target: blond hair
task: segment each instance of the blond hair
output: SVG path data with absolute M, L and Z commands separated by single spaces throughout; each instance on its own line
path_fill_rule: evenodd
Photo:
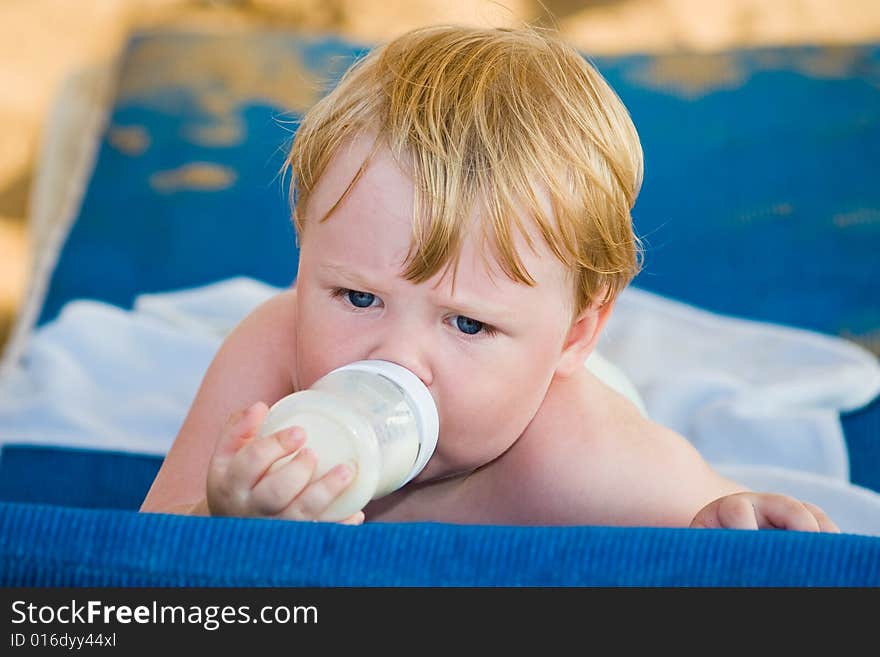
M 641 245 L 633 230 L 630 214 L 642 182 L 642 153 L 638 136 L 624 105 L 602 77 L 577 51 L 552 34 L 532 29 L 484 29 L 450 26 L 415 29 L 371 51 L 346 71 L 338 85 L 307 112 L 297 130 L 286 165 L 292 169 L 291 199 L 297 235 L 303 235 L 303 217 L 312 191 L 338 147 L 357 135 L 376 134 L 374 150 L 385 145 L 411 174 L 415 189 L 412 244 L 402 275 L 415 284 L 428 280 L 441 269 L 457 263 L 472 211 L 482 211 L 481 236 L 505 274 L 515 281 L 535 285 L 514 247 L 515 230 L 534 248 L 515 206 L 524 207 L 553 254 L 568 267 L 573 285 L 574 315 L 598 301 L 604 304 L 614 298 L 637 273 L 641 264 Z M 346 190 L 321 220 L 326 220 L 354 186 L 369 162 L 369 156 Z M 539 189 L 548 192 L 553 215 L 548 216 L 539 200 Z

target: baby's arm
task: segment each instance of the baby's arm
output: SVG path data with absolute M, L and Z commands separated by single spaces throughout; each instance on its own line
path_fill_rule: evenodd
M 805 530 L 838 531 L 820 508 L 784 496 L 752 492 L 714 471 L 687 440 L 678 434 L 643 417 L 631 403 L 584 370 L 566 379 L 554 379 L 542 406 L 522 437 L 503 458 L 505 475 L 492 482 L 497 488 L 499 480 L 512 487 L 501 496 L 521 501 L 511 507 L 514 522 L 543 522 L 555 524 L 586 524 L 745 528 L 776 527 Z
M 293 391 L 292 370 L 294 355 L 295 290 L 288 290 L 268 300 L 244 319 L 226 339 L 208 368 L 187 416 L 141 508 L 145 511 L 174 513 L 238 515 L 271 515 L 275 517 L 300 518 L 316 515 L 309 508 L 322 506 L 328 497 L 332 499 L 347 483 L 343 474 L 332 470 L 318 481 L 309 483 L 316 463 L 306 449 L 281 468 L 269 469 L 273 462 L 297 451 L 303 440 L 283 431 L 267 440 L 254 440 L 261 422 L 267 411 L 266 405 Z
M 295 291 L 285 291 L 262 304 L 243 320 L 226 339 L 207 370 L 183 424 L 158 473 L 141 507 L 141 511 L 172 512 L 208 512 L 205 503 L 208 466 L 217 441 L 225 424 L 232 414 L 249 407 L 258 401 L 275 400 L 291 392 L 292 385 L 287 364 L 293 346 L 287 336 L 293 332 Z

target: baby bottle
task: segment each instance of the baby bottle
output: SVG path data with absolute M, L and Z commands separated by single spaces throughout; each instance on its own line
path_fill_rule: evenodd
M 310 388 L 290 394 L 272 405 L 260 429 L 260 436 L 266 436 L 291 426 L 301 426 L 306 432 L 306 446 L 314 452 L 317 462 L 314 478 L 319 478 L 337 464 L 346 463 L 354 469 L 353 481 L 319 518 L 324 521 L 339 521 L 362 509 L 369 501 L 386 495 L 402 487 L 421 472 L 435 449 L 439 430 L 439 418 L 432 396 L 420 379 L 408 369 L 388 361 L 364 360 L 349 364 L 332 371 L 314 383 Z M 296 455 L 291 455 L 272 466 L 276 468 Z

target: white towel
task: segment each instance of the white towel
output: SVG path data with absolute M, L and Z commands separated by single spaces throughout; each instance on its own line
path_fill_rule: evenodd
M 709 462 L 777 466 L 848 480 L 849 465 L 839 412 L 855 410 L 869 403 L 880 391 L 880 364 L 870 352 L 851 342 L 805 330 L 723 316 L 635 288 L 628 288 L 619 298 L 600 345 L 603 354 L 629 375 L 642 397 L 650 417 L 686 436 Z
M 880 366 L 872 354 L 852 343 L 812 332 L 718 315 L 631 287 L 622 292 L 599 346 L 603 356 L 627 376 L 639 394 L 648 416 L 688 437 L 706 459 L 726 475 L 754 489 L 791 494 L 824 507 L 845 532 L 880 535 L 880 494 L 849 484 L 848 456 L 838 413 L 863 407 L 880 392 Z M 67 304 L 57 319 L 34 332 L 21 359 L 0 378 L 0 443 L 32 443 L 86 447 L 163 455 L 170 447 L 206 369 L 224 336 L 253 308 L 279 290 L 251 279 L 237 278 L 200 288 L 138 297 L 132 311 L 93 301 L 79 300 Z M 617 388 L 630 385 L 617 379 Z
M 200 288 L 138 297 L 131 311 L 91 300 L 76 300 L 65 305 L 57 318 L 33 333 L 19 362 L 9 364 L 0 382 L 0 443 L 26 443 L 73 446 L 164 455 L 175 438 L 207 367 L 225 336 L 247 313 L 279 290 L 251 279 L 237 278 Z

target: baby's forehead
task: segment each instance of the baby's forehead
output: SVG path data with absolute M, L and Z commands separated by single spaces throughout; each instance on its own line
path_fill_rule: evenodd
M 335 194 L 328 189 L 327 200 L 338 199 L 350 187 L 349 194 L 360 196 L 371 195 L 371 188 L 379 185 L 388 186 L 405 191 L 412 201 L 417 188 L 430 190 L 429 181 L 415 179 L 413 159 L 421 156 L 411 150 L 394 154 L 379 134 L 369 131 L 360 131 L 349 136 L 336 149 L 317 182 L 316 190 L 322 187 L 331 188 Z M 554 210 L 547 184 L 541 181 L 537 173 L 527 192 L 546 216 L 553 217 Z M 467 208 L 465 213 L 473 224 L 488 220 L 489 193 L 473 189 L 472 208 Z M 512 201 L 513 208 L 518 216 L 512 223 L 517 224 L 532 236 L 538 236 L 539 231 L 535 220 L 526 210 L 526 201 Z M 467 185 L 466 176 L 455 182 L 460 186 Z
M 358 134 L 341 144 L 322 174 L 307 208 L 306 228 L 313 223 L 323 224 L 321 231 L 334 232 L 339 239 L 346 239 L 361 253 L 380 238 L 385 242 L 394 242 L 402 263 L 416 250 L 416 186 L 421 183 L 414 180 L 405 159 L 396 156 L 372 134 Z M 457 208 L 455 226 L 434 225 L 432 238 L 422 238 L 422 248 L 446 249 L 449 257 L 443 259 L 441 268 L 456 279 L 462 266 L 474 278 L 487 279 L 494 288 L 509 288 L 507 284 L 518 283 L 504 266 L 497 216 L 493 216 L 486 198 L 474 195 L 470 207 Z M 508 248 L 513 251 L 533 278 L 545 278 L 543 270 L 556 269 L 560 262 L 550 251 L 536 219 L 520 204 L 515 203 L 501 219 L 506 225 L 499 227 Z M 553 214 L 549 195 L 543 186 L 536 184 L 533 193 L 545 214 Z M 423 198 L 420 212 L 425 213 L 427 200 Z M 439 243 L 425 244 L 432 239 L 436 242 L 438 233 L 442 237 Z

